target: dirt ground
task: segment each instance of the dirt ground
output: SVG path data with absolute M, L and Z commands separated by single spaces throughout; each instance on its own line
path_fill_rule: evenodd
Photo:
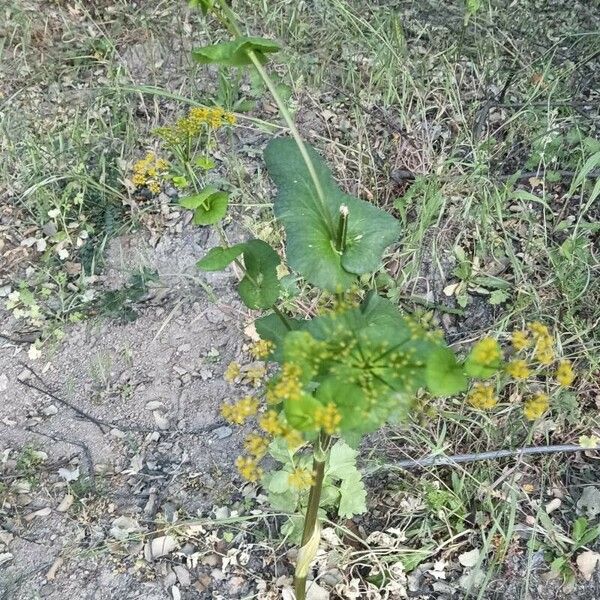
M 5 339 L 0 346 L 0 434 L 3 477 L 13 491 L 14 507 L 9 505 L 2 535 L 11 558 L 0 570 L 0 597 L 5 598 L 133 598 L 168 598 L 169 573 L 159 580 L 132 584 L 132 570 L 99 559 L 106 552 L 111 524 L 122 515 L 138 521 L 142 532 L 156 517 L 172 524 L 179 518 L 205 514 L 239 494 L 238 484 L 232 480 L 232 464 L 242 435 L 221 423 L 217 408 L 235 391 L 221 377 L 228 363 L 242 355 L 244 316 L 232 285 L 233 273 L 203 275 L 204 288 L 198 284 L 195 259 L 214 243 L 207 231 L 195 228 L 176 238 L 163 238 L 153 249 L 141 234 L 116 239 L 108 252 L 107 281 L 117 283 L 137 267 L 146 266 L 159 271 L 160 285 L 150 291 L 134 322 L 120 325 L 105 321 L 90 321 L 71 327 L 62 343 L 40 361 L 29 361 L 24 346 Z M 81 497 L 75 499 L 76 510 L 64 511 L 67 482 L 61 468 L 75 474 L 69 485 L 79 488 Z M 41 454 L 26 468 L 18 461 L 24 447 Z M 11 331 L 10 319 L 3 313 L 0 331 Z M 65 560 L 53 577 L 48 577 L 48 569 L 59 560 Z M 27 383 L 52 391 L 55 397 L 27 387 Z

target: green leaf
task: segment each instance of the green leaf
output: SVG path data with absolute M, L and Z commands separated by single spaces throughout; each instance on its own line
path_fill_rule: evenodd
M 284 410 L 286 418 L 290 426 L 300 431 L 310 431 L 315 429 L 314 418 L 315 412 L 321 405 L 315 398 L 308 394 L 303 394 L 301 397 L 293 400 L 286 400 L 284 403 Z
M 273 207 L 275 214 L 285 227 L 287 241 L 286 248 L 289 265 L 317 287 L 336 292 L 348 289 L 353 283 L 358 275 L 377 270 L 384 249 L 396 240 L 399 234 L 399 225 L 392 216 L 372 205 L 342 192 L 336 184 L 328 167 L 319 154 L 310 145 L 306 147 L 324 194 L 324 202 L 320 200 L 313 182 L 296 142 L 289 138 L 271 140 L 266 149 L 264 156 L 268 172 L 279 190 Z M 336 247 L 340 210 L 341 205 L 348 207 L 348 225 L 345 250 L 339 253 Z
M 268 308 L 274 304 L 279 296 L 280 288 L 276 270 L 280 262 L 279 256 L 270 245 L 260 240 L 255 239 L 245 243 L 243 251 L 246 274 L 238 286 L 238 291 L 244 303 L 251 309 Z
M 453 352 L 447 348 L 440 347 L 432 351 L 428 359 L 425 372 L 427 387 L 432 394 L 436 396 L 450 396 L 465 390 L 468 382 L 461 366 L 457 361 Z
M 217 247 L 213 248 L 201 259 L 196 264 L 196 266 L 203 271 L 217 271 L 222 270 L 237 258 L 244 250 L 245 244 L 239 244 L 229 247 Z
M 212 186 L 208 186 L 197 194 L 180 199 L 179 204 L 183 207 L 194 211 L 193 223 L 197 225 L 206 225 L 213 224 L 223 219 L 227 212 L 228 203 L 229 199 L 226 193 L 218 190 Z
M 340 487 L 340 501 L 338 511 L 339 516 L 345 518 L 351 518 L 356 515 L 364 513 L 367 509 L 366 502 L 366 490 L 358 472 L 356 475 L 342 480 Z
M 324 405 L 331 403 L 336 405 L 341 416 L 340 430 L 359 429 L 361 424 L 366 418 L 366 414 L 367 410 L 365 397 L 363 391 L 358 386 L 341 380 L 335 377 L 328 377 L 319 387 L 316 393 L 316 397 Z
M 266 54 L 279 51 L 280 47 L 275 41 L 264 38 L 242 36 L 230 42 L 224 42 L 192 50 L 193 59 L 202 64 L 219 64 L 229 66 L 241 66 L 251 64 L 252 62 L 248 55 L 248 51 L 253 51 L 261 63 L 267 62 Z
M 272 473 L 268 485 L 268 490 L 275 493 L 280 494 L 285 492 L 290 489 L 289 480 L 290 471 L 280 470 Z
M 326 471 L 326 475 L 335 480 L 341 479 L 342 480 L 353 477 L 360 476 L 356 466 L 356 456 L 359 453 L 342 440 L 338 440 L 331 449 Z
M 268 447 L 269 455 L 279 462 L 285 465 L 291 464 L 291 453 L 288 446 L 286 441 L 283 438 L 279 437 L 273 439 L 270 443 Z
M 490 305 L 498 305 L 503 303 L 507 301 L 510 296 L 505 290 L 497 289 L 491 293 L 488 301 Z
M 272 313 L 256 320 L 254 324 L 258 334 L 262 339 L 270 341 L 274 343 L 275 347 L 269 359 L 276 362 L 281 362 L 283 358 L 283 347 L 285 337 L 290 330 L 284 324 L 280 317 L 276 313 Z M 293 331 L 302 328 L 303 321 L 295 319 L 286 316 L 286 320 Z

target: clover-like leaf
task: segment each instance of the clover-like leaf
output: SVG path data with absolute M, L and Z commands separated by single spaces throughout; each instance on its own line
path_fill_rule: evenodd
M 320 199 L 306 164 L 295 141 L 289 138 L 271 140 L 265 151 L 264 157 L 268 171 L 278 189 L 274 207 L 275 216 L 283 223 L 286 233 L 286 250 L 289 265 L 313 284 L 321 288 L 336 292 L 348 289 L 360 274 L 377 270 L 384 249 L 396 240 L 399 234 L 399 224 L 391 215 L 366 202 L 342 192 L 336 184 L 328 167 L 319 154 L 310 145 L 306 147 L 324 195 L 324 200 Z M 338 232 L 341 207 L 348 212 L 346 241 L 344 251 L 338 251 Z
M 222 270 L 237 258 L 244 250 L 245 244 L 239 244 L 229 247 L 217 247 L 213 248 L 201 259 L 196 264 L 196 266 L 203 271 L 217 271 Z
M 425 375 L 427 387 L 432 394 L 436 396 L 450 396 L 465 390 L 468 383 L 462 367 L 458 362 L 454 353 L 449 348 L 439 347 L 432 351 L 429 355 L 426 366 Z
M 252 63 L 248 53 L 250 51 L 254 52 L 260 62 L 264 63 L 267 59 L 266 54 L 279 51 L 280 47 L 275 41 L 264 38 L 241 36 L 230 42 L 225 42 L 200 48 L 194 49 L 192 53 L 194 60 L 202 64 L 220 64 L 228 66 L 244 66 Z
M 228 201 L 229 201 L 227 193 L 218 190 L 211 186 L 207 186 L 200 193 L 183 198 L 179 202 L 180 206 L 194 211 L 193 223 L 197 225 L 208 225 L 213 224 L 223 219 L 227 213 Z
M 270 245 L 260 240 L 256 239 L 245 243 L 243 251 L 246 273 L 238 287 L 239 294 L 246 306 L 253 309 L 267 308 L 273 305 L 279 296 L 280 288 L 276 270 L 280 262 L 279 256 Z
M 358 472 L 357 475 L 342 480 L 340 487 L 340 501 L 337 514 L 341 517 L 350 519 L 356 515 L 364 513 L 367 509 L 366 502 L 366 491 L 362 480 Z

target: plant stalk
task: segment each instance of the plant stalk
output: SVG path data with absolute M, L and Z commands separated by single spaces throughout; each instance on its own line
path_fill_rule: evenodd
M 314 186 L 322 209 L 326 218 L 328 214 L 326 209 L 325 196 L 321 184 L 312 161 L 303 140 L 285 103 L 281 97 L 274 83 L 253 50 L 247 50 L 246 53 L 265 84 L 278 107 L 280 113 L 297 145 Z M 222 13 L 220 19 L 234 36 L 239 37 L 243 35 L 238 25 L 236 16 L 226 3 L 225 0 L 217 0 Z M 330 221 L 327 217 L 325 221 Z
M 303 533 L 294 582 L 296 600 L 306 600 L 306 580 L 309 568 L 318 547 L 318 539 L 313 547 L 314 553 L 308 548 L 314 540 L 314 535 L 319 533 L 318 515 L 325 471 L 325 465 L 329 448 L 330 436 L 321 433 L 319 439 L 314 443 L 313 463 L 314 482 L 310 489 L 308 503 L 305 515 Z M 307 557 L 302 555 L 305 548 L 307 549 Z

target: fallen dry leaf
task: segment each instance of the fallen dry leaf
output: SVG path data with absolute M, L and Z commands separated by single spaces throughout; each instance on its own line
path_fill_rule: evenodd
M 600 553 L 595 552 L 591 551 L 587 551 L 580 553 L 576 560 L 577 567 L 582 575 L 586 581 L 590 581 L 600 559 Z

